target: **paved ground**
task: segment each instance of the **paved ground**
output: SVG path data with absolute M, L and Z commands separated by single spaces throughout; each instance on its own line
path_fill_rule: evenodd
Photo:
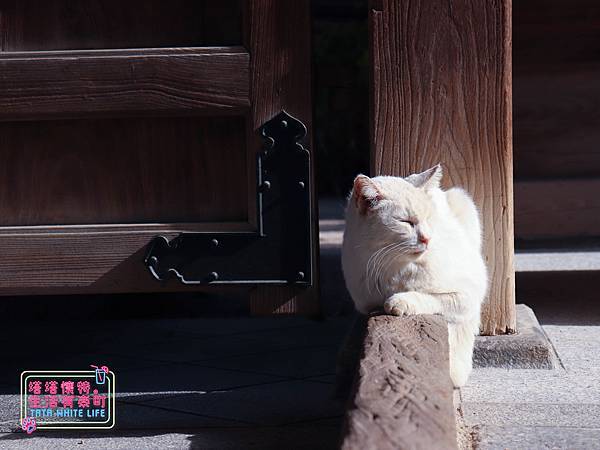
M 600 449 L 600 352 L 598 344 L 600 340 L 600 305 L 596 299 L 598 272 L 593 272 L 557 274 L 549 283 L 548 277 L 520 277 L 524 299 L 534 309 L 546 333 L 554 345 L 563 367 L 556 370 L 525 370 L 479 369 L 475 370 L 467 386 L 461 392 L 463 413 L 466 424 L 474 428 L 479 440 L 477 449 Z
M 333 398 L 336 352 L 349 324 L 347 318 L 332 318 L 322 322 L 292 317 L 272 319 L 208 318 L 159 320 L 89 320 L 80 325 L 85 329 L 73 330 L 68 323 L 40 323 L 17 342 L 7 336 L 19 336 L 24 328 L 4 329 L 2 370 L 0 374 L 0 431 L 0 448 L 59 448 L 88 446 L 92 448 L 118 446 L 122 448 L 232 448 L 294 448 L 319 449 L 336 448 L 343 405 Z M 15 430 L 18 420 L 18 379 L 22 369 L 86 369 L 89 364 L 107 364 L 116 374 L 117 400 L 117 425 L 113 432 L 92 434 L 84 433 L 38 433 L 33 438 L 20 433 L 7 433 Z M 57 344 L 62 329 L 69 329 L 63 347 Z M 24 351 L 23 340 L 34 345 L 31 351 Z M 142 436 L 144 441 L 131 441 Z

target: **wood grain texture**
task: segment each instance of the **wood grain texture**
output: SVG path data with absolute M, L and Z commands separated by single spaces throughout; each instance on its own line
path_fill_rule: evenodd
M 125 51 L 22 53 L 0 54 L 0 120 L 12 120 L 65 117 L 105 114 L 115 115 L 130 114 L 171 114 L 180 113 L 230 114 L 246 110 L 249 105 L 249 56 L 244 49 L 237 47 L 215 49 L 172 49 Z
M 117 5 L 115 0 L 70 2 L 61 0 L 40 6 L 34 1 L 0 1 L 0 106 L 1 150 L 5 157 L 5 187 L 0 180 L 5 217 L 0 225 L 0 294 L 49 294 L 195 290 L 174 281 L 162 284 L 151 278 L 142 261 L 147 243 L 157 234 L 172 236 L 184 230 L 222 231 L 254 228 L 256 153 L 264 146 L 258 128 L 283 108 L 311 127 L 310 44 L 309 0 L 291 3 L 251 0 L 222 2 L 175 0 L 171 3 L 135 0 Z M 289 287 L 256 290 L 252 298 L 255 312 L 317 313 L 317 283 L 308 291 Z M 235 30 L 218 19 L 232 14 L 227 5 L 243 3 L 243 47 L 194 48 L 208 36 L 235 39 Z M 177 12 L 165 12 L 164 19 L 181 13 L 183 4 L 194 7 L 193 17 L 178 17 L 162 28 L 156 21 L 162 10 L 173 8 Z M 313 281 L 317 278 L 317 254 L 315 248 Z M 310 131 L 304 143 L 311 149 Z M 315 212 L 312 233 L 317 238 Z
M 389 316 L 378 316 L 369 318 L 352 399 L 346 415 L 341 449 L 345 450 L 440 449 L 457 449 L 455 418 L 453 403 L 453 386 L 449 376 L 449 364 L 447 324 L 440 316 L 415 316 L 404 318 Z
M 313 255 L 313 286 L 308 289 L 290 287 L 278 288 L 258 288 L 251 293 L 251 311 L 257 315 L 279 313 L 296 313 L 310 315 L 318 313 L 318 215 L 316 209 L 314 182 L 314 153 L 312 146 L 311 66 L 310 27 L 310 2 L 306 0 L 299 0 L 292 2 L 284 2 L 276 0 L 250 0 L 245 3 L 245 45 L 251 56 L 251 117 L 249 127 L 250 142 L 254 142 L 254 148 L 258 152 L 263 143 L 256 139 L 258 128 L 283 109 L 300 120 L 307 126 L 308 130 L 304 143 L 311 153 L 311 168 L 313 175 L 311 185 L 312 201 L 312 229 L 314 246 Z
M 159 0 L 86 0 L 55 0 L 44 2 L 37 0 L 0 0 L 0 51 L 25 51 L 164 47 L 191 47 L 225 45 L 240 45 L 242 32 L 241 7 L 242 0 L 171 0 L 167 2 Z
M 5 163 L 0 165 L 0 226 L 149 223 L 248 221 L 248 214 L 245 134 L 243 117 L 201 118 L 165 118 L 98 119 L 0 123 L 0 157 Z
M 484 253 L 491 280 L 490 293 L 482 313 L 482 330 L 484 334 L 499 334 L 512 332 L 515 328 L 515 302 L 513 256 L 512 127 L 511 85 L 511 0 L 472 0 L 429 2 L 409 0 L 383 0 L 381 11 L 370 10 L 372 83 L 371 130 L 372 174 L 405 175 L 424 170 L 441 161 L 445 170 L 445 184 L 462 186 L 471 193 L 482 213 L 485 245 Z
M 229 223 L 225 224 L 214 223 L 209 225 L 195 224 L 181 224 L 134 226 L 120 226 L 58 227 L 0 228 L 0 295 L 46 295 L 61 294 L 192 291 L 199 290 L 197 286 L 186 286 L 173 279 L 163 282 L 156 281 L 142 262 L 149 242 L 158 234 L 171 238 L 183 231 L 247 231 L 247 223 Z
M 587 179 L 548 179 L 532 181 L 519 181 L 515 183 L 515 233 L 518 238 L 524 240 L 579 238 L 600 237 L 600 179 L 596 178 Z

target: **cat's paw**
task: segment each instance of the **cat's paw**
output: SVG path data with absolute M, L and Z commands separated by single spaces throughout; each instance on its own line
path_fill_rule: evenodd
M 422 311 L 421 304 L 416 294 L 409 292 L 399 293 L 393 295 L 386 300 L 384 304 L 384 309 L 387 314 L 399 316 L 407 316 L 425 313 L 425 311 Z

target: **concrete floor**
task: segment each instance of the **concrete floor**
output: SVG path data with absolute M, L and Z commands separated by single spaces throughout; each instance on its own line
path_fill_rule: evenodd
M 528 370 L 476 369 L 461 394 L 463 416 L 467 425 L 473 429 L 478 449 L 599 449 L 600 444 L 600 304 L 595 294 L 598 277 L 598 272 L 555 273 L 550 279 L 548 274 L 520 275 L 518 282 L 522 288 L 521 298 L 534 309 L 545 332 L 553 344 L 563 366 L 554 370 Z
M 521 370 L 479 369 L 475 370 L 467 386 L 462 389 L 462 410 L 466 424 L 474 430 L 479 449 L 593 449 L 600 448 L 600 359 L 597 349 L 600 331 L 598 326 L 565 326 L 550 325 L 543 327 L 556 348 L 564 367 L 556 370 Z

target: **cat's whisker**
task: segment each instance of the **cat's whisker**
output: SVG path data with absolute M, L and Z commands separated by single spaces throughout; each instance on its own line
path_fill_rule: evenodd
M 372 254 L 367 263 L 366 268 L 366 276 L 365 280 L 367 285 L 367 289 L 370 295 L 371 291 L 371 286 L 369 280 L 373 278 L 369 275 L 371 275 L 372 271 L 376 268 L 378 259 L 384 252 L 396 244 L 392 243 L 387 245 L 386 245 L 378 250 Z
M 386 261 L 387 257 L 405 244 L 401 242 L 396 242 L 384 247 L 384 251 L 378 255 L 377 261 L 374 264 L 375 266 L 373 270 L 374 274 L 371 278 L 372 278 L 375 284 L 377 291 L 382 298 L 383 296 L 380 284 L 382 280 L 382 275 L 386 274 L 385 273 L 386 267 Z
M 380 288 L 380 284 L 383 280 L 382 279 L 385 274 L 385 270 L 387 270 L 386 263 L 390 262 L 392 261 L 387 261 L 387 257 L 391 255 L 392 256 L 392 260 L 396 259 L 399 255 L 391 254 L 400 251 L 403 255 L 405 250 L 411 247 L 411 245 L 403 242 L 399 242 L 390 248 L 381 257 L 378 261 L 380 266 L 375 270 L 374 279 L 378 288 L 378 293 L 383 296 Z
M 393 242 L 384 246 L 373 253 L 369 259 L 366 266 L 366 279 L 367 289 L 370 295 L 371 291 L 371 284 L 368 280 L 372 280 L 376 281 L 377 277 L 372 276 L 377 270 L 378 265 L 388 252 L 393 250 L 393 249 L 398 243 Z M 376 282 L 376 287 L 378 287 Z

